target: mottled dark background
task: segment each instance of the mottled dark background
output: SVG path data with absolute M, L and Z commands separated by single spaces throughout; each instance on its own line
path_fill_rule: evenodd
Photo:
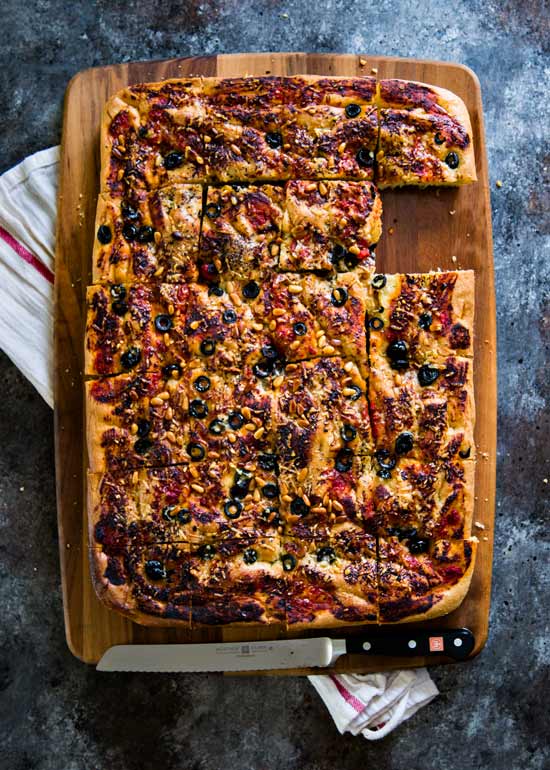
M 0 629 L 0 768 L 8 770 L 111 770 L 158 769 L 319 770 L 375 767 L 379 770 L 471 769 L 541 770 L 549 767 L 548 726 L 549 589 L 548 564 L 549 391 L 550 289 L 548 158 L 544 150 L 550 121 L 548 85 L 549 9 L 544 0 L 433 2 L 348 1 L 279 3 L 274 1 L 183 2 L 51 0 L 2 0 L 0 60 L 0 172 L 37 150 L 59 142 L 63 93 L 70 77 L 82 68 L 126 60 L 264 50 L 372 53 L 460 61 L 477 71 L 483 90 L 492 191 L 499 340 L 499 434 L 497 524 L 490 640 L 483 654 L 470 664 L 433 670 L 442 696 L 379 744 L 339 734 L 308 681 L 300 678 L 225 679 L 220 676 L 100 675 L 70 656 L 64 638 L 56 530 L 52 413 L 4 355 L 0 354 L 0 557 L 2 623 Z

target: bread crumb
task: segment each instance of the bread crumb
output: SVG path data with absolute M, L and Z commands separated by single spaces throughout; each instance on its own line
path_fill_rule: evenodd
M 488 541 L 488 537 L 486 536 L 484 536 L 483 539 L 483 541 L 487 542 Z
M 453 263 L 456 263 L 457 262 L 457 258 L 454 254 L 452 257 L 451 255 L 451 259 Z
M 362 67 L 366 66 L 367 62 L 364 58 L 360 58 L 359 61 L 360 66 Z
M 449 210 L 449 213 L 452 217 L 456 212 L 456 210 Z
M 284 12 L 280 14 L 280 16 L 281 18 L 286 20 L 289 19 L 289 14 L 285 12 Z
M 503 184 L 501 180 L 499 179 L 497 179 L 496 182 L 496 187 L 498 188 L 502 188 Z
M 20 492 L 23 492 L 25 489 L 24 485 L 23 487 L 22 485 L 19 489 Z
M 543 481 L 544 484 L 548 484 L 548 478 L 544 478 Z
M 376 75 L 378 73 L 378 69 L 376 67 L 372 67 L 374 68 L 371 68 L 371 74 Z
M 485 529 L 485 525 L 482 523 L 478 521 L 475 522 L 475 527 L 476 527 L 483 530 Z
M 388 232 L 391 236 L 394 232 L 394 228 L 393 227 L 389 227 Z

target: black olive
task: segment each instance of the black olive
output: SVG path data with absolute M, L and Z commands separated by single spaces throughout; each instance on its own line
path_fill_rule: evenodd
M 200 350 L 202 354 L 206 356 L 210 356 L 214 354 L 216 347 L 216 340 L 206 339 L 201 342 L 200 346 Z
M 400 541 L 408 538 L 417 539 L 417 530 L 414 526 L 409 528 L 403 528 L 398 530 L 398 536 Z
M 243 499 L 248 493 L 252 478 L 251 474 L 238 470 L 236 470 L 233 484 L 230 491 L 231 498 Z
M 337 287 L 332 291 L 331 296 L 331 300 L 332 304 L 336 307 L 342 307 L 346 302 L 348 298 L 348 290 L 342 287 Z
M 209 432 L 215 435 L 220 435 L 225 432 L 226 429 L 224 424 L 220 419 L 215 419 L 210 422 L 208 428 Z
M 129 201 L 123 200 L 121 203 L 121 210 L 123 214 L 124 218 L 130 221 L 134 221 L 139 219 L 139 214 L 138 210 L 133 207 Z
M 437 379 L 439 375 L 439 370 L 435 367 L 426 364 L 419 368 L 417 375 L 419 383 L 422 387 L 428 386 L 434 383 Z
M 186 446 L 187 452 L 193 461 L 198 461 L 204 458 L 206 453 L 204 448 L 202 445 L 192 442 Z
M 145 438 L 139 438 L 134 445 L 134 451 L 138 454 L 143 455 L 152 447 L 152 443 L 149 439 Z
M 324 546 L 319 548 L 316 554 L 317 560 L 319 562 L 326 562 L 330 564 L 334 563 L 336 560 L 336 554 L 333 548 L 329 546 Z
M 469 447 L 465 450 L 460 450 L 459 452 L 459 456 L 463 459 L 467 459 L 470 457 L 471 453 L 471 447 Z
M 274 346 L 270 345 L 264 345 L 261 349 L 262 356 L 269 360 L 275 360 L 279 358 L 279 354 L 277 350 Z
M 138 364 L 141 359 L 141 352 L 137 347 L 133 347 L 124 352 L 121 356 L 121 364 L 124 369 L 130 369 L 134 367 Z
M 184 161 L 184 156 L 181 152 L 173 151 L 164 156 L 164 165 L 167 170 L 172 170 L 182 165 Z
M 268 499 L 274 499 L 278 497 L 279 491 L 279 487 L 275 484 L 269 483 L 262 486 L 262 494 Z
M 117 316 L 121 316 L 125 315 L 128 311 L 128 306 L 126 302 L 118 300 L 112 303 L 112 310 Z
M 370 328 L 376 331 L 377 331 L 381 330 L 384 326 L 384 320 L 378 317 L 374 317 L 369 320 L 369 324 Z
M 348 118 L 353 118 L 358 117 L 361 113 L 361 106 L 357 104 L 351 103 L 345 107 L 345 113 Z
M 155 317 L 155 321 L 154 321 L 157 331 L 163 333 L 168 332 L 172 328 L 173 324 L 172 320 L 170 316 L 166 314 L 160 314 Z
M 391 368 L 397 371 L 403 371 L 409 368 L 409 359 L 395 359 L 390 362 Z
M 252 370 L 255 376 L 262 379 L 267 377 L 273 373 L 274 367 L 274 361 L 265 359 L 253 365 Z
M 208 391 L 211 385 L 211 381 L 206 375 L 201 375 L 195 379 L 193 383 L 193 387 L 199 392 L 204 392 Z
M 211 219 L 219 217 L 221 213 L 221 206 L 217 204 L 211 203 L 205 207 L 205 214 Z
M 296 564 L 296 560 L 294 556 L 290 554 L 284 554 L 281 558 L 282 566 L 284 571 L 291 571 L 295 568 Z
M 407 343 L 403 340 L 396 340 L 390 343 L 386 351 L 386 355 L 392 360 L 403 360 L 408 358 L 408 347 Z
M 107 225 L 100 225 L 97 231 L 97 238 L 99 242 L 105 245 L 110 243 L 112 239 L 112 235 L 111 228 Z
M 414 441 L 412 433 L 407 431 L 402 433 L 396 438 L 395 445 L 395 450 L 396 454 L 401 455 L 405 454 L 411 451 L 413 447 Z
M 374 163 L 374 153 L 365 148 L 360 148 L 356 155 L 356 159 L 358 164 L 363 167 L 372 167 Z
M 332 261 L 337 262 L 344 257 L 346 253 L 346 249 L 340 244 L 335 244 L 332 250 Z
M 166 364 L 162 369 L 162 373 L 165 378 L 181 377 L 182 373 L 181 367 L 177 364 Z
M 349 400 L 354 401 L 358 400 L 363 394 L 363 392 L 359 386 L 353 384 L 348 386 L 349 389 L 354 391 L 354 394 L 347 397 Z
M 110 287 L 110 291 L 111 297 L 115 300 L 123 300 L 126 296 L 126 289 L 124 285 L 120 284 L 115 284 Z
M 278 132 L 267 132 L 265 136 L 266 142 L 270 148 L 275 149 L 281 147 L 283 142 L 282 135 Z
M 235 311 L 231 309 L 226 309 L 228 310 L 225 310 L 222 316 L 223 321 L 227 324 L 231 324 L 235 323 L 237 319 L 237 315 Z
M 302 336 L 306 335 L 307 331 L 307 327 L 305 323 L 301 322 L 298 322 L 294 324 L 293 329 L 294 333 L 298 336 Z
M 452 169 L 456 169 L 459 165 L 459 157 L 457 153 L 453 152 L 449 152 L 445 159 L 445 163 Z
M 142 438 L 146 436 L 150 433 L 151 427 L 150 421 L 146 419 L 140 419 L 137 423 L 137 435 Z
M 290 504 L 290 511 L 293 515 L 298 516 L 306 516 L 309 512 L 309 507 L 301 497 L 295 497 Z
M 343 441 L 347 442 L 351 442 L 356 438 L 357 432 L 356 428 L 349 424 L 344 424 L 341 429 L 340 433 Z
M 357 266 L 360 260 L 355 255 L 350 252 L 347 252 L 344 257 L 344 263 L 347 268 L 351 270 Z
M 260 515 L 261 519 L 275 527 L 279 526 L 280 521 L 279 512 L 277 508 L 269 506 L 263 509 Z
M 445 138 L 440 132 L 436 132 L 434 138 L 435 143 L 439 145 L 443 144 L 445 142 Z
M 258 558 L 257 551 L 252 548 L 247 548 L 243 553 L 243 560 L 245 564 L 250 565 L 254 564 Z
M 193 399 L 189 404 L 189 413 L 192 417 L 203 418 L 207 416 L 208 412 L 208 405 L 203 401 L 199 399 Z
M 264 470 L 271 471 L 276 471 L 277 467 L 277 456 L 274 454 L 260 454 L 258 457 L 258 466 Z
M 387 469 L 382 468 L 377 471 L 377 475 L 381 478 L 385 480 L 390 479 L 391 477 L 391 471 Z
M 197 555 L 201 558 L 205 560 L 211 560 L 216 554 L 216 549 L 213 545 L 209 544 L 202 544 L 197 550 Z
M 138 232 L 137 237 L 138 242 L 143 243 L 151 243 L 154 239 L 154 229 L 150 226 L 145 225 L 140 228 Z
M 247 299 L 253 299 L 257 297 L 260 292 L 260 288 L 257 282 L 252 280 L 245 285 L 242 290 L 243 296 Z
M 186 524 L 190 522 L 191 520 L 191 515 L 189 510 L 185 508 L 183 508 L 178 511 L 177 516 L 178 522 L 182 524 Z
M 156 560 L 148 560 L 145 564 L 145 572 L 147 576 L 150 580 L 157 581 L 162 580 L 166 578 L 166 571 L 163 565 L 160 561 Z
M 166 521 L 171 522 L 172 522 L 175 517 L 174 510 L 175 512 L 176 506 L 174 505 L 166 505 L 162 510 L 162 516 Z
M 396 464 L 396 460 L 394 456 L 386 449 L 381 449 L 375 452 L 375 457 L 377 461 L 381 468 L 386 470 L 390 470 L 394 468 Z
M 239 517 L 241 513 L 243 508 L 242 503 L 238 500 L 232 499 L 225 502 L 224 507 L 224 512 L 226 516 L 230 519 L 235 519 Z
M 430 328 L 432 321 L 432 315 L 428 312 L 424 312 L 419 316 L 418 325 L 421 329 L 427 330 Z
M 219 285 L 215 285 L 210 287 L 208 293 L 209 295 L 221 297 L 224 293 L 224 291 Z
M 426 552 L 429 550 L 429 541 L 420 539 L 411 540 L 408 544 L 410 552 L 414 554 L 418 554 Z
M 231 429 L 236 430 L 240 428 L 244 424 L 245 420 L 244 416 L 239 412 L 236 411 L 229 414 L 228 419 L 228 423 Z
M 381 274 L 376 274 L 373 278 L 371 284 L 375 289 L 381 289 L 387 284 L 387 279 L 385 275 Z
M 138 228 L 133 223 L 128 223 L 124 225 L 122 230 L 122 234 L 127 241 L 133 241 L 137 238 L 138 232 Z
M 352 469 L 353 463 L 353 452 L 348 448 L 344 448 L 339 451 L 336 457 L 335 464 L 336 470 L 340 472 L 346 472 Z

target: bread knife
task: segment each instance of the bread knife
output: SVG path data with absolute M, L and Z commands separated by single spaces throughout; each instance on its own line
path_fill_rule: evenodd
M 467 628 L 455 630 L 448 629 L 430 630 L 412 630 L 407 633 L 367 634 L 344 639 L 320 638 L 286 640 L 192 644 L 118 645 L 107 650 L 97 665 L 98 671 L 177 672 L 230 672 L 309 668 L 326 668 L 332 666 L 339 657 L 347 654 L 362 655 L 366 657 L 381 656 L 403 657 L 420 656 L 430 657 L 442 655 L 458 660 L 465 660 L 472 651 L 475 643 L 473 634 Z

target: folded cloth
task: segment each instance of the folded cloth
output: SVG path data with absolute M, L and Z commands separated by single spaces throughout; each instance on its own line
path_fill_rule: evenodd
M 0 346 L 38 391 L 48 404 L 53 407 L 53 300 L 56 200 L 59 157 L 59 147 L 54 147 L 32 155 L 17 166 L 0 176 Z M 425 669 L 412 670 L 365 675 L 316 675 L 308 678 L 324 701 L 341 733 L 348 731 L 355 735 L 360 733 L 370 740 L 381 738 L 435 697 L 438 691 Z

